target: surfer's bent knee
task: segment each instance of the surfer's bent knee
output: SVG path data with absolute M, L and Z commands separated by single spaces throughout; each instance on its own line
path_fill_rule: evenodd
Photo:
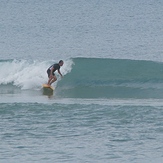
M 53 76 L 53 78 L 56 82 L 57 79 L 56 76 Z

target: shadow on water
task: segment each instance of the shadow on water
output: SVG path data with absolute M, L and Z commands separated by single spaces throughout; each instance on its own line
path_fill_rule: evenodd
M 12 84 L 3 84 L 1 85 L 0 86 L 0 96 L 12 96 L 14 97 L 18 96 L 22 96 L 23 98 L 24 94 L 26 96 L 33 97 L 33 96 L 35 97 L 40 95 L 40 91 L 35 89 L 36 90 L 29 89 L 31 90 L 23 90 L 19 87 L 15 86 Z M 54 92 L 55 91 L 49 88 L 42 88 L 41 91 L 42 93 L 41 94 L 49 97 L 50 99 L 53 96 Z
M 43 95 L 45 95 L 49 97 L 49 98 L 53 96 L 53 90 L 49 88 L 42 88 Z

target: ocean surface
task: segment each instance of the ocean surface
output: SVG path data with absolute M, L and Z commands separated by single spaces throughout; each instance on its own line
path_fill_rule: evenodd
M 0 3 L 0 143 L 0 163 L 15 163 L 20 162 L 29 163 L 33 162 L 44 163 L 122 163 L 159 163 L 163 162 L 163 27 L 163 0 L 89 0 L 27 0 L 1 0 Z M 46 83 L 48 79 L 46 72 L 47 68 L 54 63 L 58 62 L 60 59 L 64 60 L 64 64 L 60 70 L 64 77 L 62 78 L 56 73 L 58 80 L 52 85 L 55 89 L 54 92 L 45 92 L 42 88 L 42 84 Z

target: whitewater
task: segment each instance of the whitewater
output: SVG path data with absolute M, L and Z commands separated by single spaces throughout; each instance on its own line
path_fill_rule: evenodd
M 119 162 L 150 163 L 163 162 L 163 126 L 163 53 L 162 46 L 163 38 L 162 34 L 163 18 L 163 0 L 139 0 L 135 1 L 129 0 L 114 1 L 110 0 L 91 0 L 87 1 L 73 0 L 66 1 L 50 0 L 11 0 L 1 0 L 0 5 L 0 121 L 0 163 L 7 163 L 20 162 L 29 163 L 34 162 L 45 163 L 58 162 L 56 163 L 74 162 L 121 163 Z M 64 63 L 60 70 L 64 77 L 62 79 L 56 71 L 57 81 L 52 85 L 55 89 L 53 94 L 45 94 L 42 88 L 42 84 L 46 83 L 48 79 L 46 71 L 49 66 L 57 62 L 62 59 Z
M 37 61 L 18 60 L 3 60 L 1 61 L 0 62 L 0 75 L 1 73 L 0 80 L 0 84 L 5 84 L 3 85 L 10 84 L 11 84 L 18 87 L 18 88 L 25 89 L 40 89 L 43 83 L 47 83 L 48 78 L 47 77 L 47 70 L 49 65 L 57 61 L 41 61 L 43 62 Z M 69 61 L 65 62 L 63 69 L 63 75 L 64 75 L 69 72 L 70 72 L 72 63 L 70 62 L 72 62 L 70 59 Z M 64 68 L 65 66 L 66 68 L 65 70 Z

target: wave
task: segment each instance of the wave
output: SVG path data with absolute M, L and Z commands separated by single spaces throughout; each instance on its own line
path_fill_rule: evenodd
M 139 98 L 163 98 L 163 63 L 158 62 L 137 60 L 117 59 L 83 58 L 73 58 L 65 61 L 65 65 L 60 69 L 64 76 L 61 80 L 58 76 L 58 80 L 53 87 L 56 87 L 55 92 L 55 96 L 65 98 Z M 11 85 L 18 88 L 23 89 L 41 89 L 42 84 L 47 82 L 47 76 L 46 71 L 49 66 L 56 61 L 38 61 L 16 60 L 0 60 L 0 86 L 1 90 L 5 90 L 7 84 L 7 87 L 11 88 Z
M 74 58 L 73 61 L 74 65 L 72 67 L 72 71 L 64 77 L 64 79 L 59 82 L 57 86 L 57 94 L 62 97 L 83 98 L 163 98 L 163 63 L 148 61 L 120 59 L 111 59 L 89 58 Z

